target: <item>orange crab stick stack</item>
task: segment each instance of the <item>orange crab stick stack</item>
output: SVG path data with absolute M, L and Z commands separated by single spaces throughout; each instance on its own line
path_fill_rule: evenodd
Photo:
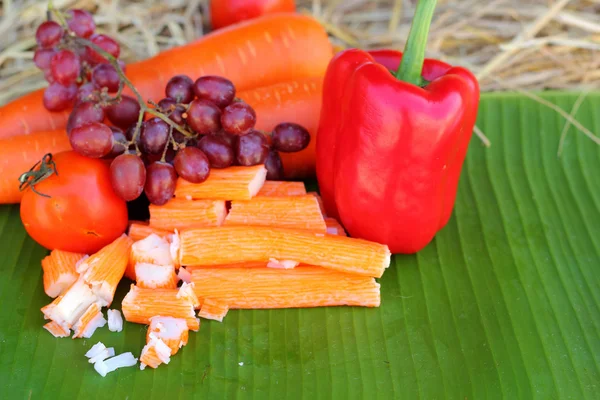
M 78 279 L 79 275 L 76 270 L 76 265 L 86 254 L 68 252 L 59 250 L 54 250 L 42 260 L 44 290 L 48 296 L 54 298 L 62 294 Z
M 160 206 L 154 205 L 149 205 L 150 216 L 149 227 L 172 231 L 175 229 L 181 229 L 191 227 L 214 226 L 218 226 L 222 225 L 227 213 L 226 205 L 224 200 L 189 200 L 178 198 L 173 198 L 164 205 Z
M 306 189 L 304 183 L 300 182 L 292 181 L 265 181 L 262 187 L 258 193 L 256 197 L 270 196 L 268 197 L 285 196 L 298 196 L 307 194 Z
M 144 239 L 150 235 L 155 234 L 161 237 L 166 237 L 174 232 L 169 231 L 152 227 L 151 228 L 147 222 L 137 221 L 131 221 L 129 225 L 128 236 L 135 242 Z
M 198 314 L 199 317 L 206 319 L 216 320 L 217 321 L 222 322 L 227 313 L 230 307 L 223 301 L 210 298 L 205 298 L 203 302 L 199 313 Z
M 200 299 L 226 304 L 230 309 L 259 309 L 334 306 L 346 305 L 355 306 L 376 307 L 380 306 L 380 286 L 373 278 L 340 272 L 317 267 L 303 266 L 294 269 L 282 270 L 251 268 L 236 268 L 232 269 L 210 268 L 193 269 L 191 273 L 195 291 Z M 203 303 L 200 316 L 204 307 Z
M 191 183 L 180 178 L 177 181 L 175 193 L 176 198 L 189 199 L 239 200 L 248 200 L 255 197 L 265 182 L 267 171 L 263 164 L 249 167 L 239 166 L 234 166 L 222 169 L 212 169 L 208 178 L 203 183 Z
M 381 277 L 385 269 L 389 266 L 391 254 L 387 246 L 369 241 L 341 236 L 315 233 L 297 230 L 265 227 L 245 226 L 224 226 L 216 228 L 200 228 L 185 230 L 180 234 L 180 242 L 179 257 L 181 265 L 217 265 L 251 261 L 290 260 L 305 264 L 320 266 L 345 272 L 374 277 Z
M 194 309 L 198 304 L 198 299 L 192 297 L 187 293 L 182 292 L 187 286 L 183 286 L 179 290 L 175 289 L 146 289 L 131 285 L 131 289 L 122 301 L 122 309 L 125 319 L 130 322 L 142 324 L 149 324 L 152 317 L 157 316 L 169 316 L 175 318 L 181 318 L 185 320 L 189 329 L 195 331 L 199 330 L 199 320 L 196 318 Z
M 224 226 L 241 225 L 267 226 L 307 230 L 313 232 L 326 233 L 326 225 L 317 200 L 315 196 L 311 195 L 303 195 L 301 196 L 271 197 L 257 197 L 251 200 L 245 201 L 232 201 L 230 210 L 225 220 Z

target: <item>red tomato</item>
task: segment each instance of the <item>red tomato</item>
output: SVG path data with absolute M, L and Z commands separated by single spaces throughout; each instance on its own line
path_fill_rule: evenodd
M 108 167 L 102 160 L 87 158 L 72 151 L 55 154 L 53 158 L 58 174 L 54 174 L 35 185 L 35 190 L 50 197 L 41 196 L 28 187 L 22 198 L 20 209 L 21 218 L 27 232 L 36 242 L 50 250 L 56 249 L 91 254 L 112 242 L 125 231 L 128 222 L 127 205 L 113 191 Z
M 295 0 L 212 0 L 210 3 L 210 15 L 212 28 L 217 29 L 242 21 L 258 17 L 267 14 L 281 12 L 296 12 Z

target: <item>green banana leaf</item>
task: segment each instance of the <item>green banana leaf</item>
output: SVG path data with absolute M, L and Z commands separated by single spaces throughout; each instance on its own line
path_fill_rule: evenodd
M 477 123 L 493 143 L 487 150 L 477 138 L 473 138 L 461 180 L 454 216 L 431 244 L 417 255 L 395 256 L 381 281 L 382 305 L 378 309 L 338 308 L 230 311 L 223 323 L 203 320 L 201 328 L 167 366 L 141 371 L 137 368 L 122 368 L 102 379 L 83 355 L 98 340 L 115 348 L 117 353 L 132 351 L 137 357 L 145 341 L 145 326 L 126 323 L 122 333 L 112 333 L 103 327 L 89 340 L 56 339 L 41 328 L 44 322 L 39 309 L 50 301 L 43 292 L 40 260 L 47 252 L 28 238 L 20 223 L 17 205 L 0 207 L 0 399 L 48 398 L 63 399 L 266 398 L 465 399 L 599 399 L 600 389 L 600 148 L 571 127 L 562 156 L 557 158 L 558 143 L 565 121 L 557 113 L 527 98 L 512 94 L 484 94 Z M 587 96 L 575 117 L 594 132 L 600 132 L 600 93 Z M 542 95 L 569 112 L 577 95 L 552 93 Z M 119 305 L 129 285 L 122 283 L 115 305 Z

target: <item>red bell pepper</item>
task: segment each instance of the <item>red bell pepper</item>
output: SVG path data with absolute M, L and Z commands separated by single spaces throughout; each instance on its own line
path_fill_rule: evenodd
M 352 236 L 387 244 L 393 253 L 414 253 L 425 247 L 448 221 L 453 210 L 460 173 L 475 123 L 479 100 L 479 85 L 474 75 L 464 68 L 451 66 L 440 61 L 424 59 L 424 42 L 433 10 L 423 10 L 432 5 L 421 0 L 418 4 L 405 53 L 388 50 L 368 52 L 352 49 L 338 53 L 330 63 L 324 80 L 322 112 L 317 138 L 317 176 L 321 193 L 327 213 L 338 218 Z M 418 19 L 428 19 L 423 36 L 423 22 Z M 399 65 L 396 77 L 391 71 Z

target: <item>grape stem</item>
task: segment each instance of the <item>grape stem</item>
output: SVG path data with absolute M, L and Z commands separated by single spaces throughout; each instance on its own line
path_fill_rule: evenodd
M 160 112 L 156 109 L 149 106 L 137 89 L 125 74 L 115 57 L 94 43 L 86 39 L 76 36 L 76 34 L 68 28 L 68 25 L 62 13 L 54 7 L 51 0 L 48 5 L 48 11 L 54 13 L 62 26 L 67 31 L 70 38 L 73 42 L 80 45 L 89 47 L 104 57 L 115 69 L 120 78 L 119 88 L 115 97 L 108 100 L 115 101 L 121 98 L 122 91 L 126 85 L 134 94 L 140 106 L 140 111 L 135 130 L 129 143 L 135 145 L 136 151 L 140 152 L 137 145 L 137 139 L 140 133 L 143 120 L 145 113 L 151 114 L 160 119 L 169 125 L 171 129 L 175 129 L 187 137 L 194 137 L 195 135 L 170 119 L 164 114 Z M 166 154 L 166 148 L 169 144 L 168 140 L 163 153 Z

